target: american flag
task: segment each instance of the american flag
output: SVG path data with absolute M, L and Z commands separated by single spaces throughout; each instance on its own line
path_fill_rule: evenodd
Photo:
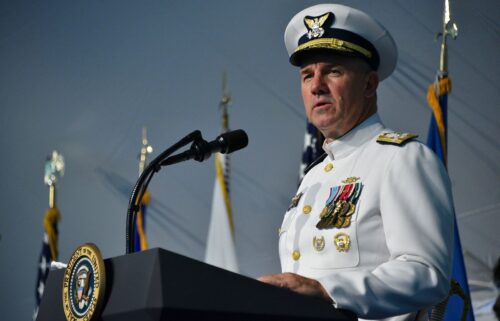
M 305 169 L 314 161 L 321 156 L 324 152 L 322 148 L 324 137 L 319 131 L 312 123 L 308 122 L 304 140 L 304 148 L 302 156 L 302 161 L 300 167 L 300 181 L 305 174 Z
M 58 236 L 57 223 L 60 217 L 59 211 L 55 208 L 49 208 L 46 213 L 44 220 L 44 232 L 41 252 L 39 258 L 38 273 L 35 291 L 35 307 L 33 315 L 33 320 L 36 320 L 39 308 L 44 291 L 46 281 L 50 268 L 51 262 L 57 260 L 57 240 Z

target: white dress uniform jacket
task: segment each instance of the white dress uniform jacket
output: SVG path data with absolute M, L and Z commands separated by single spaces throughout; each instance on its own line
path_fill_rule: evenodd
M 336 307 L 350 310 L 356 313 L 360 319 L 407 320 L 427 320 L 425 309 L 443 300 L 448 295 L 451 272 L 454 212 L 450 182 L 444 167 L 433 151 L 418 141 L 410 141 L 401 146 L 377 143 L 379 134 L 392 131 L 385 128 L 376 113 L 342 137 L 324 145 L 327 157 L 308 172 L 300 184 L 297 194 L 302 193 L 299 201 L 286 212 L 280 231 L 279 250 L 282 270 L 318 280 L 330 294 Z M 346 185 L 342 181 L 353 177 L 362 187 L 350 224 L 341 228 L 318 229 L 316 225 L 320 220 L 320 214 L 325 206 L 332 187 Z

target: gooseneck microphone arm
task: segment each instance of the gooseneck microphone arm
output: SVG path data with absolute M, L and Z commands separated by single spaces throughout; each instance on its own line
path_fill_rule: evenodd
M 126 233 L 126 253 L 129 254 L 134 252 L 135 238 L 135 223 L 138 210 L 139 211 L 143 196 L 154 174 L 161 169 L 161 162 L 168 158 L 171 154 L 180 148 L 196 140 L 202 140 L 201 132 L 197 130 L 189 134 L 167 149 L 154 159 L 148 165 L 141 174 L 135 185 L 130 198 L 127 212 Z
M 162 167 L 191 159 L 201 162 L 209 158 L 211 154 L 216 152 L 229 153 L 246 147 L 248 143 L 248 138 L 245 132 L 241 129 L 225 133 L 219 136 L 213 142 L 208 142 L 203 139 L 200 130 L 194 131 L 166 150 L 153 160 L 144 170 L 141 174 L 133 190 L 130 198 L 127 212 L 126 233 L 126 254 L 134 253 L 135 237 L 135 223 L 137 214 L 140 209 L 143 196 L 154 174 L 159 171 Z M 191 142 L 193 143 L 188 150 L 176 155 L 169 156 L 176 151 Z

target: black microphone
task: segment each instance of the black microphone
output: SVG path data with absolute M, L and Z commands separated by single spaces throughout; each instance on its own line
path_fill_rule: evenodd
M 202 138 L 196 139 L 191 146 L 190 149 L 182 153 L 169 157 L 160 163 L 161 166 L 171 165 L 173 164 L 191 159 L 201 162 L 209 158 L 211 154 L 218 152 L 225 154 L 228 154 L 241 149 L 248 145 L 248 137 L 245 131 L 238 129 L 239 130 L 230 131 L 219 135 L 216 139 L 211 142 L 207 142 Z
M 211 149 L 211 153 L 219 152 L 224 154 L 228 154 L 246 147 L 248 144 L 248 137 L 245 131 L 241 129 L 231 131 L 224 133 L 220 135 L 213 141 L 209 143 Z

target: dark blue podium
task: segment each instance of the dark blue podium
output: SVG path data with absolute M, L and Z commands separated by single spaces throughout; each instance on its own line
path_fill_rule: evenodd
M 180 321 L 189 320 L 230 321 L 258 321 L 305 320 L 314 321 L 326 320 L 337 321 L 356 321 L 357 317 L 352 312 L 338 309 L 318 299 L 297 294 L 285 289 L 278 288 L 241 275 L 224 270 L 163 249 L 158 248 L 104 260 L 106 269 L 106 296 L 100 319 L 104 321 L 147 321 L 167 320 Z M 62 304 L 62 283 L 64 270 L 57 270 L 49 273 L 37 320 L 42 321 L 65 321 Z

